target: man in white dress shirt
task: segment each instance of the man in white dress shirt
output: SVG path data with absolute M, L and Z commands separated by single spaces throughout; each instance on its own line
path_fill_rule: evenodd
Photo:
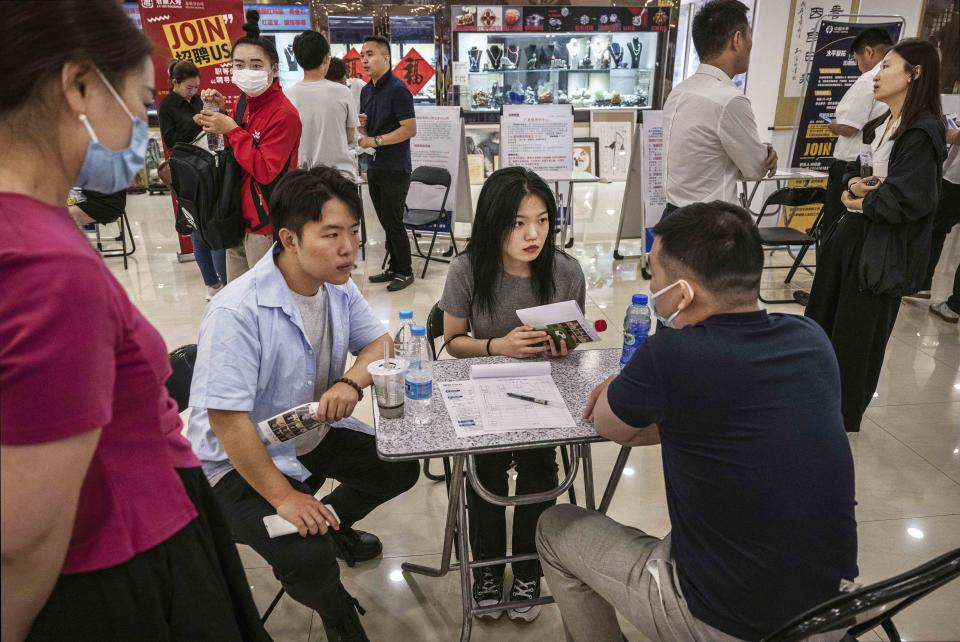
M 860 152 L 862 127 L 888 110 L 887 105 L 874 99 L 873 81 L 880 67 L 880 62 L 893 43 L 888 31 L 877 28 L 863 30 L 852 42 L 850 50 L 862 75 L 857 80 L 847 91 L 837 106 L 834 116 L 828 127 L 831 133 L 838 136 L 833 153 L 834 160 L 830 167 L 826 201 L 820 227 L 822 234 L 828 234 L 844 210 L 841 200 L 841 196 L 846 187 L 842 179 L 846 169 L 846 163 L 856 160 Z
M 667 207 L 665 213 L 696 202 L 723 201 L 738 205 L 737 180 L 756 180 L 776 170 L 777 156 L 771 144 L 761 142 L 749 99 L 738 90 L 732 80 L 734 76 L 747 71 L 752 43 L 751 29 L 747 17 L 747 7 L 737 0 L 711 0 L 702 7 L 693 19 L 692 38 L 701 62 L 696 73 L 675 87 L 666 100 L 663 117 L 666 156 L 665 163 Z

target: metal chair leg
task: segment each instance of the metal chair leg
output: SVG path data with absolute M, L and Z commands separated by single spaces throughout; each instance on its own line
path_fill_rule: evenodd
M 281 588 L 276 595 L 264 613 L 261 618 L 261 623 L 265 624 L 267 620 L 270 616 L 285 593 L 285 589 L 281 587 Z
M 433 250 L 437 236 L 438 232 L 436 228 L 434 228 L 430 246 L 427 253 L 425 260 L 424 267 L 421 275 L 421 279 L 425 278 L 426 273 L 431 259 Z
M 422 466 L 423 473 L 425 477 L 432 481 L 442 481 L 446 478 L 444 475 L 435 475 L 430 472 L 430 458 L 424 458 Z
M 567 448 L 566 446 L 560 446 L 561 457 L 564 473 L 565 476 L 569 474 L 570 466 L 570 460 Z M 571 485 L 568 491 L 568 496 L 570 504 L 575 505 L 577 504 L 575 489 L 573 485 Z

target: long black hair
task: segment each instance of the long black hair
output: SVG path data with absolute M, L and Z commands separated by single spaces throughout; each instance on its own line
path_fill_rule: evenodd
M 245 35 L 237 40 L 234 44 L 234 51 L 237 46 L 245 44 L 261 47 L 271 60 L 272 64 L 279 65 L 279 54 L 273 41 L 261 35 L 259 23 L 260 19 L 260 15 L 258 11 L 251 9 L 245 12 L 246 20 L 243 26 Z
M 935 46 L 927 40 L 915 38 L 908 38 L 900 41 L 890 49 L 904 59 L 904 72 L 913 75 L 915 67 L 920 67 L 920 75 L 908 82 L 906 95 L 900 117 L 900 123 L 891 136 L 891 140 L 898 138 L 925 111 L 936 117 L 945 136 L 945 125 L 940 94 L 940 61 L 938 52 Z M 863 129 L 863 142 L 872 143 L 877 130 L 891 114 L 887 112 L 866 124 Z
M 556 250 L 554 242 L 557 210 L 554 195 L 545 181 L 535 173 L 522 167 L 508 167 L 496 171 L 489 176 L 484 184 L 480 194 L 470 240 L 467 250 L 473 273 L 473 300 L 479 311 L 493 310 L 496 289 L 499 285 L 504 271 L 503 262 L 503 246 L 515 225 L 517 213 L 524 198 L 531 194 L 539 197 L 546 206 L 549 228 L 541 252 L 531 264 L 531 276 L 534 292 L 540 304 L 547 304 L 555 291 L 553 267 Z
M 140 67 L 152 48 L 151 43 L 114 0 L 53 0 L 46 2 L 27 2 L 5 3 L 0 21 L 0 59 L 9 60 L 11 65 L 4 73 L 4 89 L 0 94 L 0 118 L 26 108 L 27 117 L 39 115 L 38 101 L 47 106 L 48 92 L 54 82 L 59 83 L 61 71 L 66 63 L 73 61 L 89 64 L 99 70 L 120 92 L 122 79 Z M 17 128 L 29 130 L 24 121 Z

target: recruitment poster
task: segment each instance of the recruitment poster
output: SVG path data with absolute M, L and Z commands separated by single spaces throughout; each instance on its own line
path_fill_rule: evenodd
M 154 44 L 152 57 L 155 76 L 155 102 L 158 107 L 172 87 L 167 70 L 172 59 L 191 60 L 198 68 L 201 75 L 201 89 L 214 88 L 227 97 L 230 107 L 235 104 L 240 92 L 231 82 L 231 63 L 232 43 L 243 35 L 244 9 L 241 0 L 140 0 L 139 13 L 143 31 Z M 192 253 L 191 238 L 180 236 L 180 254 Z M 174 219 L 177 208 L 174 195 Z
M 869 28 L 880 28 L 888 31 L 894 42 L 898 41 L 902 22 L 876 23 L 851 23 L 825 20 L 820 22 L 804 97 L 796 141 L 794 147 L 790 167 L 828 171 L 837 137 L 828 131 L 828 125 L 841 98 L 860 76 L 860 72 L 849 50 L 854 39 L 863 31 Z
M 417 123 L 417 136 L 411 139 L 411 159 L 413 168 L 424 166 L 446 168 L 451 174 L 451 185 L 445 208 L 452 213 L 455 221 L 472 222 L 472 207 L 464 141 L 463 125 L 460 108 L 453 106 L 431 106 L 419 105 L 415 107 Z M 408 197 L 407 206 L 425 209 L 439 209 L 443 198 L 443 191 L 438 189 L 431 194 L 429 190 Z M 441 225 L 437 228 L 443 232 L 448 231 L 447 225 Z M 423 199 L 414 204 L 410 198 Z M 415 191 L 412 184 L 411 192 Z
M 189 60 L 197 66 L 201 75 L 201 88 L 212 88 L 227 96 L 229 105 L 235 104 L 240 92 L 231 82 L 231 63 L 232 43 L 243 35 L 244 9 L 241 0 L 140 0 L 140 16 L 144 32 L 154 43 L 153 59 L 155 74 L 156 100 L 157 106 L 170 91 L 168 65 L 172 59 Z

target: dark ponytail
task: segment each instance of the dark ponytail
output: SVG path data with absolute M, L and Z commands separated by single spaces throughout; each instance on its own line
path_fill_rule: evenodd
M 168 66 L 168 72 L 171 82 L 181 83 L 190 78 L 200 78 L 200 71 L 193 62 L 186 60 L 180 60 L 172 59 Z
M 54 79 L 58 80 L 64 65 L 69 62 L 81 62 L 97 68 L 119 91 L 123 80 L 128 74 L 141 68 L 145 57 L 151 53 L 152 45 L 115 0 L 50 0 L 42 2 L 5 2 L 0 20 L 0 59 L 13 62 L 6 73 L 4 90 L 0 94 L 0 118 L 27 105 L 36 106 L 38 94 L 45 91 Z
M 246 11 L 246 21 L 242 27 L 246 35 L 238 39 L 234 44 L 234 51 L 238 45 L 246 44 L 260 47 L 268 56 L 274 65 L 279 65 L 279 56 L 275 45 L 273 41 L 261 35 L 259 23 L 260 19 L 260 15 L 258 11 L 251 9 Z

